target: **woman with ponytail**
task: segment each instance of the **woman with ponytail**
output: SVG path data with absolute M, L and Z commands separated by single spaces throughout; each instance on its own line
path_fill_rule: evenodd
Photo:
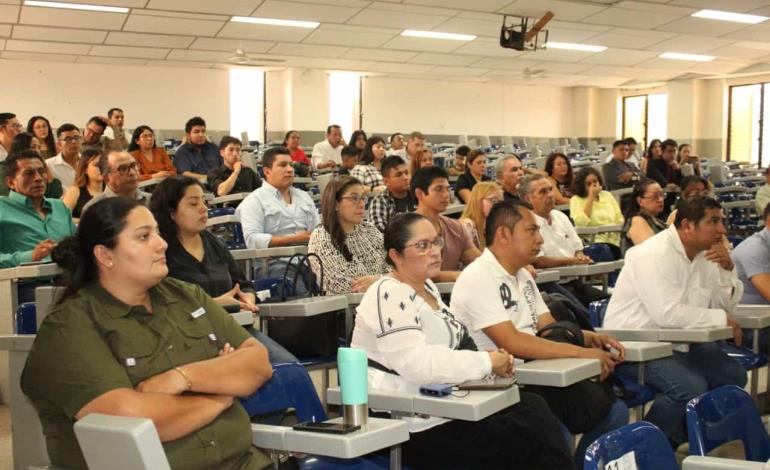
M 65 271 L 66 292 L 43 321 L 22 374 L 21 388 L 37 409 L 46 435 L 48 455 L 54 467 L 87 468 L 73 430 L 73 423 L 91 413 L 150 418 L 154 423 L 172 468 L 226 468 L 263 469 L 271 463 L 266 455 L 251 446 L 249 417 L 235 397 L 249 396 L 270 378 L 272 371 L 265 348 L 245 331 L 200 287 L 167 277 L 166 244 L 150 211 L 132 199 L 110 198 L 95 203 L 81 218 L 77 234 L 60 242 L 51 256 Z

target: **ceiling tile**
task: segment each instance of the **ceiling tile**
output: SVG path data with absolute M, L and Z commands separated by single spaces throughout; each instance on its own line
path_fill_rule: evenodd
M 55 54 L 37 53 L 27 52 L 1 51 L 0 57 L 4 59 L 25 60 L 51 62 L 74 62 L 78 56 L 65 54 Z
M 468 67 L 435 66 L 427 74 L 443 76 L 449 79 L 455 77 L 478 77 L 489 71 L 489 69 L 474 68 Z
M 577 82 L 579 85 L 586 86 L 597 87 L 612 88 L 617 87 L 624 83 L 628 81 L 628 77 L 620 77 L 603 76 L 599 77 L 587 77 Z
M 55 41 L 70 42 L 78 42 L 92 44 L 99 44 L 103 42 L 108 33 L 104 31 L 67 29 L 63 28 L 43 27 L 16 25 L 13 28 L 13 38 L 18 39 Z
M 214 1 L 204 0 L 150 0 L 145 8 L 164 10 L 173 10 L 187 12 L 196 12 L 211 13 L 241 16 L 246 16 L 250 15 L 262 0 L 218 0 Z
M 612 5 L 616 7 L 631 10 L 642 11 L 683 16 L 688 16 L 700 9 L 700 8 L 655 4 L 645 1 L 625 0 Z M 667 2 L 669 0 L 663 0 L 661 3 Z
M 659 55 L 659 53 L 652 51 L 642 51 L 627 49 L 609 49 L 605 51 L 591 56 L 583 60 L 582 63 L 587 63 L 601 65 L 632 66 L 643 62 Z
M 197 38 L 189 48 L 193 49 L 234 52 L 238 48 L 244 49 L 247 52 L 253 52 L 260 53 L 265 52 L 275 45 L 275 42 L 258 41 L 231 39 L 207 38 Z
M 110 32 L 104 44 L 117 45 L 123 45 L 153 47 L 176 48 L 188 48 L 195 38 L 188 36 L 179 36 L 152 34 L 148 34 L 121 32 Z
M 755 42 L 749 41 L 742 41 L 729 46 L 709 51 L 709 54 L 712 55 L 723 58 L 730 58 L 746 60 L 760 60 L 770 54 L 770 43 Z
M 303 44 L 280 43 L 269 50 L 269 54 L 276 54 L 300 56 L 319 57 L 330 57 L 334 58 L 339 57 L 348 49 L 344 47 L 334 46 L 327 46 Z
M 192 68 L 210 68 L 217 65 L 213 63 L 199 62 L 192 62 L 174 61 L 168 60 L 166 61 L 148 61 L 147 64 L 148 66 L 157 67 L 169 67 Z
M 401 30 L 395 30 L 381 29 L 359 26 L 327 24 L 323 24 L 308 36 L 302 43 L 325 44 L 364 47 L 376 47 L 380 46 L 389 40 L 400 34 Z
M 0 25 L 0 37 L 10 37 L 12 28 L 11 25 Z
M 557 49 L 548 49 L 544 50 L 539 50 L 524 53 L 524 58 L 530 60 L 545 61 L 568 62 L 577 62 L 597 53 L 595 52 L 577 51 Z
M 601 33 L 594 31 L 578 29 L 558 28 L 548 28 L 548 41 L 563 42 L 582 43 L 582 42 L 594 44 L 593 40 L 591 39 Z
M 142 66 L 147 63 L 147 59 L 141 59 L 121 57 L 122 58 L 87 56 L 79 56 L 75 63 L 96 64 L 126 66 Z
M 582 73 L 587 70 L 589 70 L 594 67 L 590 64 L 574 63 L 546 62 L 540 62 L 529 68 L 536 69 L 543 69 L 550 73 L 567 74 L 575 74 Z
M 270 18 L 278 18 L 324 22 L 343 23 L 361 10 L 360 8 L 313 4 L 283 1 L 268 0 L 262 3 L 257 10 L 250 16 Z
M 683 34 L 690 34 L 717 37 L 746 28 L 749 25 L 724 21 L 718 21 L 700 18 L 689 17 L 685 17 L 662 26 L 657 29 Z
M 432 67 L 427 65 L 406 64 L 384 63 L 377 63 L 373 65 L 372 70 L 376 72 L 393 73 L 420 75 L 426 74 Z
M 681 71 L 689 71 L 697 62 L 688 61 L 665 59 L 657 57 L 650 60 L 639 66 L 640 69 L 648 68 L 657 69 L 663 69 Z
M 752 25 L 740 30 L 725 35 L 724 37 L 733 39 L 751 41 L 766 42 L 770 42 L 770 25 L 760 24 L 756 25 Z
M 692 72 L 710 74 L 727 74 L 735 72 L 746 67 L 748 64 L 744 62 L 724 60 L 718 59 L 707 63 L 699 63 L 689 69 Z
M 677 52 L 701 54 L 720 48 L 729 46 L 737 41 L 726 39 L 712 38 L 703 36 L 687 35 L 680 35 L 671 39 L 665 40 L 646 48 L 649 50 L 664 52 Z
M 186 11 L 168 11 L 160 10 L 138 9 L 131 10 L 131 15 L 144 16 L 164 17 L 173 18 L 179 18 L 197 20 L 228 21 L 232 15 L 203 14 L 205 13 L 190 13 Z
M 478 38 L 463 45 L 454 52 L 464 54 L 508 58 L 512 58 L 523 54 L 523 52 L 501 47 L 499 44 L 499 40 L 494 40 L 486 38 Z
M 5 47 L 6 40 L 4 39 L 0 39 L 0 50 L 3 50 Z
M 97 46 L 92 47 L 90 55 L 95 56 L 125 57 L 134 58 L 159 59 L 164 59 L 169 52 L 168 49 L 151 48 L 141 47 L 107 46 Z
M 25 24 L 45 25 L 58 27 L 65 24 L 69 27 L 76 28 L 85 28 L 115 30 L 119 30 L 126 18 L 126 14 L 118 13 L 95 12 L 57 9 L 54 15 L 51 8 L 29 7 L 25 6 L 21 8 L 20 23 Z
M 448 16 L 443 16 L 412 13 L 407 13 L 397 10 L 387 10 L 372 8 L 366 8 L 347 21 L 348 24 L 354 24 L 358 25 L 404 29 L 431 30 L 448 19 Z
M 66 3 L 72 3 L 87 4 L 96 5 L 113 6 L 135 8 L 142 8 L 146 4 L 146 0 L 56 0 Z
M 674 5 L 686 6 L 701 9 L 713 9 L 726 11 L 745 12 L 768 5 L 767 4 L 766 0 L 672 0 L 669 4 Z
M 393 49 L 415 51 L 440 52 L 451 52 L 460 48 L 464 43 L 460 41 L 420 38 L 408 37 L 402 36 L 398 36 L 382 46 L 386 48 Z
M 10 51 L 29 52 L 35 52 L 57 54 L 67 54 L 84 55 L 88 53 L 92 46 L 84 44 L 79 44 L 55 42 L 32 41 L 18 40 L 7 40 L 5 49 Z
M 650 28 L 656 28 L 680 18 L 680 15 L 674 15 L 651 12 L 630 10 L 613 7 L 582 20 L 588 23 L 615 26 L 623 25 L 628 22 L 629 18 L 633 18 L 635 25 L 643 24 Z
M 406 16 L 413 14 L 447 16 L 451 17 L 459 14 L 459 11 L 446 8 L 440 8 L 428 6 L 412 5 L 405 4 L 386 3 L 374 1 L 367 7 L 379 10 L 400 12 Z
M 590 42 L 597 45 L 601 45 L 613 48 L 644 48 L 671 38 L 676 36 L 675 34 L 666 32 L 635 30 L 627 30 L 617 29 L 609 32 L 601 33 L 591 38 Z
M 405 62 L 416 55 L 416 52 L 404 51 L 397 51 L 381 49 L 374 49 L 354 48 L 347 51 L 343 56 L 348 59 L 389 62 Z
M 217 62 L 224 62 L 234 55 L 234 50 L 217 52 L 213 51 L 187 50 L 175 49 L 168 54 L 167 59 L 177 61 Z
M 217 21 L 193 19 L 181 18 L 172 18 L 160 16 L 154 16 L 131 14 L 122 30 L 127 31 L 187 35 L 193 33 L 199 36 L 214 36 L 222 27 L 226 23 L 223 21 Z
M 469 56 L 453 54 L 425 53 L 421 53 L 409 60 L 410 63 L 435 65 L 458 66 L 466 66 L 472 63 L 480 61 L 478 56 Z
M 228 22 L 221 30 L 217 36 L 227 38 L 235 38 L 272 41 L 285 42 L 299 42 L 311 34 L 312 30 L 304 28 L 286 27 L 251 24 Z
M 600 12 L 606 8 L 599 5 L 557 0 L 519 0 L 498 10 L 500 13 L 504 13 L 535 18 L 539 18 L 548 11 L 552 11 L 556 13 L 561 21 L 577 21 Z
M 417 5 L 427 5 L 439 7 L 453 8 L 460 10 L 469 10 L 494 12 L 506 6 L 511 3 L 511 0 L 474 0 L 471 4 L 466 0 L 403 0 L 403 3 Z
M 0 5 L 0 22 L 11 23 L 15 23 L 18 19 L 20 7 L 12 5 Z
M 506 59 L 496 58 L 485 58 L 473 64 L 475 67 L 496 69 L 515 70 L 522 70 L 526 68 L 532 68 L 540 63 L 539 62 L 526 60 L 510 58 Z
M 474 35 L 482 37 L 499 38 L 502 23 L 502 19 L 494 22 L 474 19 L 460 18 L 451 18 L 435 27 L 434 30 L 448 32 Z

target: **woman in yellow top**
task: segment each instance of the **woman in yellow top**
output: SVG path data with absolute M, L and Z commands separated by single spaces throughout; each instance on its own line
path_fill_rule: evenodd
M 599 172 L 592 167 L 585 167 L 579 171 L 575 179 L 574 186 L 575 195 L 570 199 L 570 215 L 574 222 L 576 227 L 611 225 L 621 225 L 625 222 L 620 208 L 612 193 L 603 190 L 603 181 Z M 597 234 L 595 238 L 595 243 L 607 244 L 616 260 L 620 258 L 620 232 L 606 232 Z

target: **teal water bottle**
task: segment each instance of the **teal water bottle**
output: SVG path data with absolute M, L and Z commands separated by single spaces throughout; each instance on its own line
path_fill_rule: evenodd
M 343 409 L 343 423 L 353 425 L 363 425 L 367 423 L 368 417 L 368 360 L 364 349 L 340 347 L 337 353 L 338 371 Z

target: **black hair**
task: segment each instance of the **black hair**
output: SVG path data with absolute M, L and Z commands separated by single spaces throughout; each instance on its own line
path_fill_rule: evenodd
M 77 234 L 66 238 L 59 242 L 52 252 L 51 257 L 64 271 L 64 277 L 66 289 L 57 303 L 61 303 L 76 293 L 84 286 L 97 279 L 98 273 L 94 249 L 98 245 L 102 245 L 110 249 L 116 248 L 118 236 L 125 227 L 128 214 L 141 204 L 134 199 L 119 197 L 101 199 L 92 205 L 81 216 Z
M 374 136 L 367 139 L 365 147 L 361 155 L 361 164 L 373 164 L 375 159 L 373 151 L 373 146 L 378 143 L 381 143 L 384 147 L 385 143 L 383 137 Z
M 115 107 L 110 109 L 109 108 L 107 115 L 109 118 L 113 118 L 112 117 L 115 112 L 119 112 L 123 113 L 124 111 L 120 108 Z
M 466 158 L 471 150 L 469 146 L 465 145 L 461 145 L 455 149 L 455 154 L 459 155 Z
M 710 197 L 698 196 L 686 200 L 682 200 L 678 208 L 674 222 L 675 228 L 680 228 L 684 220 L 686 219 L 696 225 L 706 216 L 706 211 L 709 209 L 722 209 L 721 203 Z
M 641 210 L 641 206 L 638 202 L 637 198 L 643 198 L 647 190 L 647 188 L 653 184 L 657 184 L 657 181 L 649 178 L 641 178 L 634 186 L 632 192 L 625 205 L 623 213 L 624 219 L 627 220 L 639 214 Z
M 192 131 L 193 127 L 200 126 L 206 127 L 206 123 L 204 119 L 198 116 L 195 116 L 187 121 L 185 125 L 185 133 L 189 134 Z
M 277 156 L 281 155 L 285 155 L 290 156 L 290 151 L 285 147 L 282 146 L 278 147 L 273 147 L 265 151 L 262 157 L 262 165 L 263 169 L 272 169 L 273 164 Z
M 681 152 L 685 147 L 690 147 L 690 144 L 686 143 L 683 143 L 679 145 L 678 150 L 681 154 Z
M 93 123 L 91 122 L 95 123 L 100 127 L 102 127 L 102 131 L 104 131 L 109 125 L 102 117 L 98 116 L 92 116 L 87 123 L 88 124 Z
M 355 147 L 351 145 L 347 145 L 342 148 L 341 153 L 341 158 L 350 157 L 352 156 L 359 157 L 361 152 Z
M 327 127 L 326 133 L 327 135 L 331 133 L 332 129 L 337 129 L 341 130 L 341 128 L 339 125 L 333 124 Z
M 768 217 L 770 217 L 770 204 L 767 204 L 763 212 L 763 220 L 767 220 Z
M 33 116 L 28 120 L 27 127 L 27 131 L 34 136 L 34 125 L 36 121 L 41 120 L 45 122 L 48 128 L 48 134 L 45 139 L 45 143 L 49 151 L 55 153 L 56 151 L 56 147 L 54 137 L 54 129 L 52 128 L 48 119 L 42 116 Z
M 56 135 L 57 139 L 65 132 L 69 132 L 76 131 L 80 132 L 80 130 L 76 125 L 69 123 L 64 123 L 58 127 L 56 131 Z
M 651 140 L 647 148 L 645 157 L 650 159 L 654 158 L 652 152 L 653 148 L 657 145 L 661 145 L 661 151 L 662 149 L 662 142 L 661 140 L 656 138 Z
M 627 145 L 631 146 L 632 145 L 637 145 L 637 142 L 635 138 L 631 137 L 627 137 L 625 140 Z
M 288 138 L 290 137 L 292 133 L 297 133 L 299 136 L 299 132 L 295 130 L 289 130 L 285 135 L 283 140 L 282 142 L 282 146 L 286 147 L 288 142 Z
M 395 265 L 389 254 L 389 249 L 393 249 L 402 254 L 411 236 L 411 226 L 422 220 L 429 220 L 422 215 L 415 212 L 406 212 L 398 214 L 391 218 L 386 227 L 383 236 L 386 261 L 390 266 L 395 267 Z
M 403 134 L 398 132 L 393 134 L 389 137 L 389 142 L 392 143 L 395 137 L 400 136 L 403 138 Z
M 620 139 L 622 140 L 617 140 L 613 142 L 612 148 L 613 150 L 620 146 L 625 145 L 629 145 L 627 139 Z
M 179 244 L 178 237 L 178 227 L 172 217 L 189 186 L 197 185 L 203 189 L 203 187 L 199 181 L 193 178 L 185 176 L 173 176 L 165 179 L 153 190 L 149 204 L 149 208 L 158 224 L 160 234 L 169 245 L 174 245 Z
M 665 139 L 661 144 L 661 148 L 665 153 L 666 148 L 669 147 L 673 147 L 674 150 L 677 150 L 678 146 L 677 142 L 675 140 L 671 139 Z
M 465 172 L 467 175 L 471 175 L 471 171 L 470 169 L 472 164 L 477 158 L 482 157 L 486 157 L 486 153 L 481 150 L 471 150 L 466 157 Z
M 12 113 L 0 113 L 0 127 L 4 126 L 12 119 L 16 117 L 16 115 Z
M 397 155 L 392 155 L 384 158 L 382 162 L 381 167 L 380 174 L 384 177 L 388 176 L 390 171 L 402 165 L 406 165 L 405 160 L 401 157 Z
M 701 176 L 697 175 L 688 175 L 683 178 L 680 182 L 679 186 L 683 192 L 688 186 L 695 184 L 704 184 L 705 189 L 709 189 L 709 184 L 707 180 Z
M 359 136 L 363 136 L 365 142 L 368 138 L 366 133 L 362 130 L 355 130 L 351 135 L 350 139 L 348 142 L 349 145 L 354 146 L 359 137 Z
M 341 254 L 346 261 L 351 262 L 353 259 L 353 255 L 345 242 L 346 235 L 339 220 L 339 214 L 336 206 L 340 199 L 351 186 L 362 186 L 362 184 L 357 178 L 344 175 L 330 181 L 327 185 L 322 196 L 322 202 L 321 206 L 322 216 L 322 223 L 330 237 L 334 248 Z
M 155 134 L 152 128 L 146 125 L 140 125 L 133 131 L 132 135 L 131 140 L 127 149 L 129 153 L 139 149 L 139 145 L 137 142 L 141 134 L 146 130 L 151 132 L 154 136 Z M 153 148 L 155 148 L 157 143 L 153 139 Z
M 236 138 L 232 136 L 224 136 L 220 141 L 219 145 L 219 149 L 220 151 L 224 149 L 229 145 L 234 144 L 238 146 L 238 147 L 242 147 L 242 143 L 241 140 Z
M 426 194 L 428 193 L 428 189 L 434 180 L 442 178 L 448 180 L 448 174 L 446 170 L 437 166 L 433 166 L 429 167 L 425 167 L 418 170 L 411 177 L 410 189 L 412 194 L 416 194 L 416 189 L 421 189 Z
M 600 185 L 604 186 L 603 179 L 599 171 L 592 167 L 588 166 L 581 169 L 577 174 L 573 183 L 573 192 L 578 196 L 584 198 L 588 197 L 588 191 L 586 187 L 586 180 L 590 175 L 594 175 L 597 179 Z
M 494 242 L 495 234 L 499 227 L 505 227 L 513 230 L 518 222 L 523 218 L 522 207 L 527 209 L 530 207 L 522 202 L 506 201 L 502 201 L 495 204 L 490 211 L 489 215 L 487 216 L 484 233 L 485 241 L 487 247 L 491 247 Z
M 571 185 L 574 178 L 573 168 L 568 157 L 562 153 L 558 152 L 553 152 L 548 158 L 545 165 L 545 171 L 549 176 L 553 176 L 553 169 L 555 165 L 557 158 L 563 158 L 567 165 L 566 184 Z
M 6 158 L 3 170 L 3 178 L 14 178 L 18 170 L 20 160 L 36 159 L 42 162 L 45 168 L 45 161 L 36 150 L 26 149 L 15 154 L 11 154 Z
M 8 154 L 11 155 L 17 154 L 25 150 L 29 150 L 31 149 L 34 136 L 27 132 L 22 132 L 17 134 L 12 141 L 11 147 L 9 150 Z

